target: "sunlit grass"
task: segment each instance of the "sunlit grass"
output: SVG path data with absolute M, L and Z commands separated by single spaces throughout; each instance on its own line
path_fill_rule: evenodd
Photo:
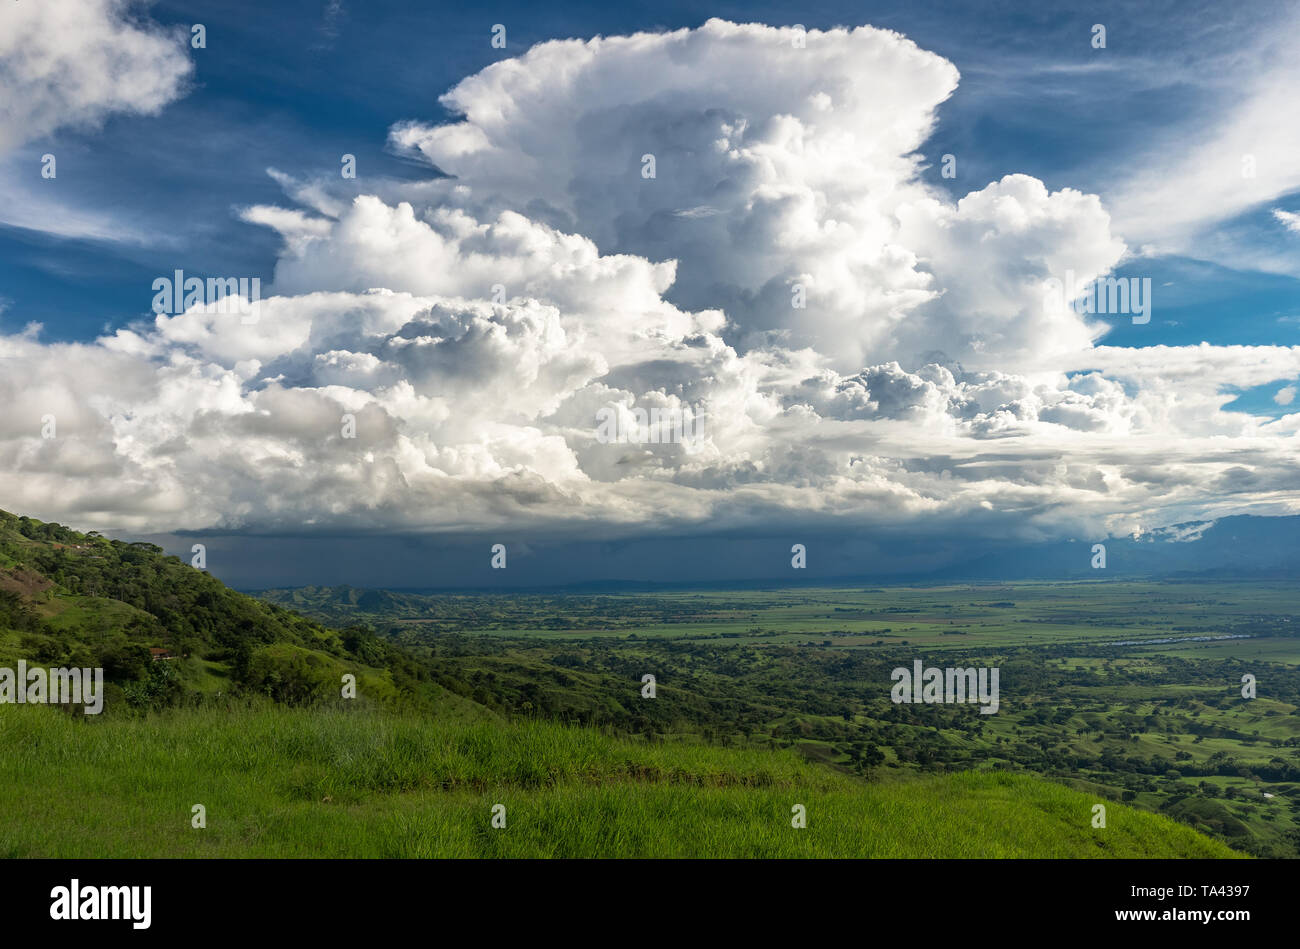
M 1091 827 L 1093 798 L 1037 778 L 999 773 L 933 775 L 907 781 L 868 783 L 807 762 L 792 753 L 639 742 L 549 723 L 463 724 L 390 717 L 366 711 L 263 709 L 174 711 L 145 720 L 84 721 L 49 708 L 0 706 L 0 855 L 26 857 L 266 856 L 277 857 L 939 857 L 1236 856 L 1229 848 L 1165 818 L 1107 802 L 1107 828 Z M 791 808 L 806 807 L 807 829 L 791 827 Z M 190 827 L 194 804 L 206 808 L 206 829 Z M 490 826 L 494 804 L 506 807 L 506 828 Z

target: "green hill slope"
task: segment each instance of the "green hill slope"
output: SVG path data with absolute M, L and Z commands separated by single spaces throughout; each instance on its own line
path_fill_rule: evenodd
M 338 696 L 343 674 L 354 674 L 366 701 L 409 706 L 445 699 L 445 691 L 430 682 L 427 670 L 404 652 L 363 629 L 334 630 L 282 607 L 233 591 L 213 577 L 148 543 L 127 543 L 0 511 L 0 665 L 11 666 L 19 659 L 53 667 L 102 667 L 109 686 L 107 705 L 111 713 L 123 708 L 156 708 L 233 693 L 263 694 L 286 704 L 308 704 Z M 154 662 L 150 649 L 166 649 L 173 658 Z
M 1091 827 L 1094 796 L 1037 778 L 998 772 L 936 774 L 870 782 L 783 749 L 719 747 L 700 740 L 713 734 L 728 740 L 745 705 L 666 683 L 656 704 L 635 701 L 642 663 L 634 654 L 607 670 L 590 670 L 568 653 L 547 663 L 502 641 L 470 641 L 454 634 L 403 646 L 359 626 L 338 630 L 235 591 L 154 545 L 126 543 L 0 512 L 0 664 L 103 667 L 112 683 L 103 717 L 47 707 L 0 705 L 0 856 L 481 856 L 1202 857 L 1235 855 L 1223 844 L 1169 819 L 1109 802 L 1107 828 Z M 358 699 L 341 699 L 340 681 L 355 674 Z M 490 826 L 494 804 L 506 806 L 507 828 Z M 793 806 L 806 808 L 807 828 L 791 827 Z M 193 806 L 206 807 L 207 827 L 191 827 Z M 665 742 L 613 735 L 630 733 L 679 737 Z M 709 725 L 704 733 L 678 732 L 680 723 Z M 601 729 L 571 727 L 558 721 L 600 723 Z M 149 648 L 168 650 L 174 658 L 153 659 Z
M 630 857 L 1231 857 L 1233 850 L 1169 819 L 1109 803 L 1105 829 L 1091 827 L 1093 797 L 1039 779 L 1003 773 L 964 773 L 874 785 L 815 765 L 789 752 L 643 743 L 550 723 L 471 725 L 339 711 L 289 709 L 172 711 L 142 721 L 112 720 L 90 723 L 42 708 L 0 708 L 0 800 L 0 856 Z M 506 828 L 492 829 L 491 810 L 496 803 L 506 806 Z M 806 807 L 807 828 L 791 827 L 792 806 Z M 206 828 L 191 827 L 192 807 L 206 808 Z

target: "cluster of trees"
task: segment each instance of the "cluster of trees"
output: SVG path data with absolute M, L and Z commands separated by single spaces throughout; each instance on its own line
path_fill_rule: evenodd
M 12 589 L 0 589 L 0 631 L 18 632 L 20 656 L 57 666 L 102 667 L 110 684 L 109 705 L 119 696 L 135 708 L 153 709 L 201 699 L 187 683 L 186 672 L 195 668 L 183 659 L 204 660 L 224 666 L 229 684 L 225 694 L 262 694 L 282 703 L 303 704 L 339 696 L 341 675 L 352 663 L 382 672 L 383 692 L 420 704 L 428 690 L 429 670 L 406 650 L 362 627 L 337 631 L 278 606 L 233 591 L 214 578 L 149 543 L 127 543 L 0 511 L 0 561 L 42 592 L 25 595 Z M 75 621 L 54 623 L 42 615 L 65 612 L 46 606 L 57 597 Z M 179 660 L 155 661 L 149 647 L 167 648 Z
M 981 766 L 1022 769 L 1065 779 L 1084 778 L 1134 798 L 1157 791 L 1178 802 L 1170 812 L 1226 838 L 1238 836 L 1236 825 L 1198 800 L 1231 800 L 1211 782 L 1191 783 L 1188 778 L 1217 776 L 1300 784 L 1299 740 L 1246 734 L 1233 712 L 1241 701 L 1233 686 L 1241 672 L 1233 662 L 1160 657 L 1159 664 L 1133 662 L 1120 647 L 1095 649 L 1102 662 L 1091 670 L 1052 661 L 1077 655 L 1078 646 L 1030 647 L 989 652 L 946 649 L 944 665 L 1000 667 L 1002 711 L 982 717 L 969 707 L 889 702 L 890 671 L 917 657 L 910 646 L 853 650 L 650 637 L 556 642 L 545 638 L 466 635 L 447 631 L 463 623 L 547 629 L 601 621 L 613 608 L 609 597 L 428 597 L 334 589 L 281 596 L 333 602 L 337 608 L 437 612 L 439 622 L 390 624 L 382 635 L 363 623 L 334 630 L 273 603 L 239 594 L 152 544 L 124 543 L 0 512 L 0 561 L 55 584 L 37 596 L 0 589 L 0 630 L 17 634 L 23 654 L 54 665 L 101 665 L 129 706 L 151 709 L 200 700 L 186 679 L 190 663 L 152 661 L 148 647 L 157 644 L 219 665 L 233 694 L 262 695 L 289 705 L 336 700 L 346 671 L 369 677 L 365 692 L 410 707 L 421 708 L 440 687 L 508 717 L 540 717 L 646 736 L 694 735 L 708 741 L 805 747 L 847 769 L 868 775 L 883 767 L 943 770 Z M 625 621 L 674 623 L 691 612 L 679 602 L 647 596 L 624 599 Z M 84 617 L 78 624 L 51 626 L 39 597 L 71 596 Z M 1269 698 L 1300 706 L 1300 676 L 1268 675 Z M 1187 750 L 1208 739 L 1235 741 L 1243 751 L 1210 755 Z M 642 697 L 643 675 L 655 675 L 656 698 Z M 1247 756 L 1246 748 L 1272 745 L 1272 756 Z M 1151 752 L 1151 738 L 1170 743 L 1168 752 Z
M 1157 665 L 1128 665 L 1121 650 L 1108 650 L 1098 672 L 1043 660 L 1073 654 L 1077 647 L 1007 649 L 996 655 L 945 650 L 945 664 L 1001 667 L 1002 711 L 996 716 L 979 716 L 968 706 L 893 704 L 888 699 L 889 672 L 912 657 L 884 657 L 881 650 L 848 650 L 665 639 L 554 641 L 537 638 L 451 636 L 403 625 L 391 635 L 427 657 L 433 681 L 508 715 L 539 715 L 651 736 L 695 734 L 708 741 L 805 747 L 847 769 L 869 775 L 881 767 L 948 770 L 988 766 L 1030 771 L 1067 780 L 1086 779 L 1134 797 L 1143 792 L 1226 799 L 1217 785 L 1200 790 L 1188 779 L 1216 775 L 1271 782 L 1300 781 L 1300 762 L 1286 739 L 1258 739 L 1229 724 L 1243 701 L 1231 686 L 1240 676 L 1235 664 L 1223 661 L 1164 659 Z M 1232 840 L 1237 825 L 1203 810 L 1177 812 L 1203 830 Z M 1192 750 L 1200 733 L 1239 741 L 1242 753 L 1209 756 Z M 657 699 L 640 698 L 641 676 L 648 671 L 656 676 Z M 1279 673 L 1268 678 L 1283 701 L 1296 688 Z M 1148 750 L 1152 738 L 1186 740 L 1163 753 Z M 1255 743 L 1273 746 L 1276 753 L 1264 759 L 1246 752 Z

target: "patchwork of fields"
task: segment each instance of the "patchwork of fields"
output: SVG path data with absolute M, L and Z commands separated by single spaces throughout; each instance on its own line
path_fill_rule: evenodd
M 440 594 L 310 587 L 243 596 L 150 544 L 111 541 L 0 512 L 0 667 L 24 661 L 55 667 L 104 667 L 104 714 L 0 704 L 5 754 L 0 760 L 0 852 L 16 855 L 632 855 L 1191 856 L 1218 853 L 1300 857 L 1300 638 L 1289 584 L 1258 581 L 1102 581 L 883 588 L 800 588 L 591 593 Z M 931 702 L 894 702 L 897 671 L 928 668 L 998 675 L 997 705 Z M 512 835 L 491 837 L 484 810 L 500 802 L 512 813 Z M 195 803 L 210 807 L 212 833 L 195 836 L 185 816 Z M 807 836 L 788 836 L 793 805 L 807 806 Z M 1106 827 L 1092 824 L 1098 804 L 1108 809 Z
M 505 715 L 539 715 L 639 732 L 653 739 L 792 748 L 827 766 L 873 778 L 971 769 L 1022 771 L 1178 819 L 1249 854 L 1300 856 L 1300 640 L 1294 592 L 1284 582 L 1198 581 L 1031 583 L 900 588 L 747 590 L 555 595 L 433 595 L 329 589 L 273 591 L 263 596 L 337 624 L 364 623 L 427 657 L 442 685 Z M 918 661 L 943 667 L 998 667 L 1001 693 L 998 714 L 982 716 L 970 705 L 891 703 L 891 670 Z M 645 701 L 639 692 L 643 674 L 656 676 L 657 698 Z M 1255 676 L 1255 697 L 1242 696 L 1244 675 Z

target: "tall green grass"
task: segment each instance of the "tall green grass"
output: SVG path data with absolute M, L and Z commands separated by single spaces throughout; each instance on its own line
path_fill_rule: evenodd
M 175 711 L 141 720 L 86 721 L 49 708 L 4 706 L 0 708 L 0 855 L 14 857 L 901 857 L 1219 857 L 1235 852 L 1177 823 L 1107 801 L 1107 828 L 1091 827 L 1092 797 L 1033 777 L 988 772 L 933 776 L 905 782 L 874 784 L 850 778 L 785 752 L 642 743 L 551 723 L 483 724 L 423 721 L 364 711 L 266 709 Z M 790 826 L 794 804 L 806 807 L 807 829 Z M 491 808 L 506 805 L 506 828 L 491 827 Z M 206 807 L 206 829 L 191 828 L 194 804 Z

